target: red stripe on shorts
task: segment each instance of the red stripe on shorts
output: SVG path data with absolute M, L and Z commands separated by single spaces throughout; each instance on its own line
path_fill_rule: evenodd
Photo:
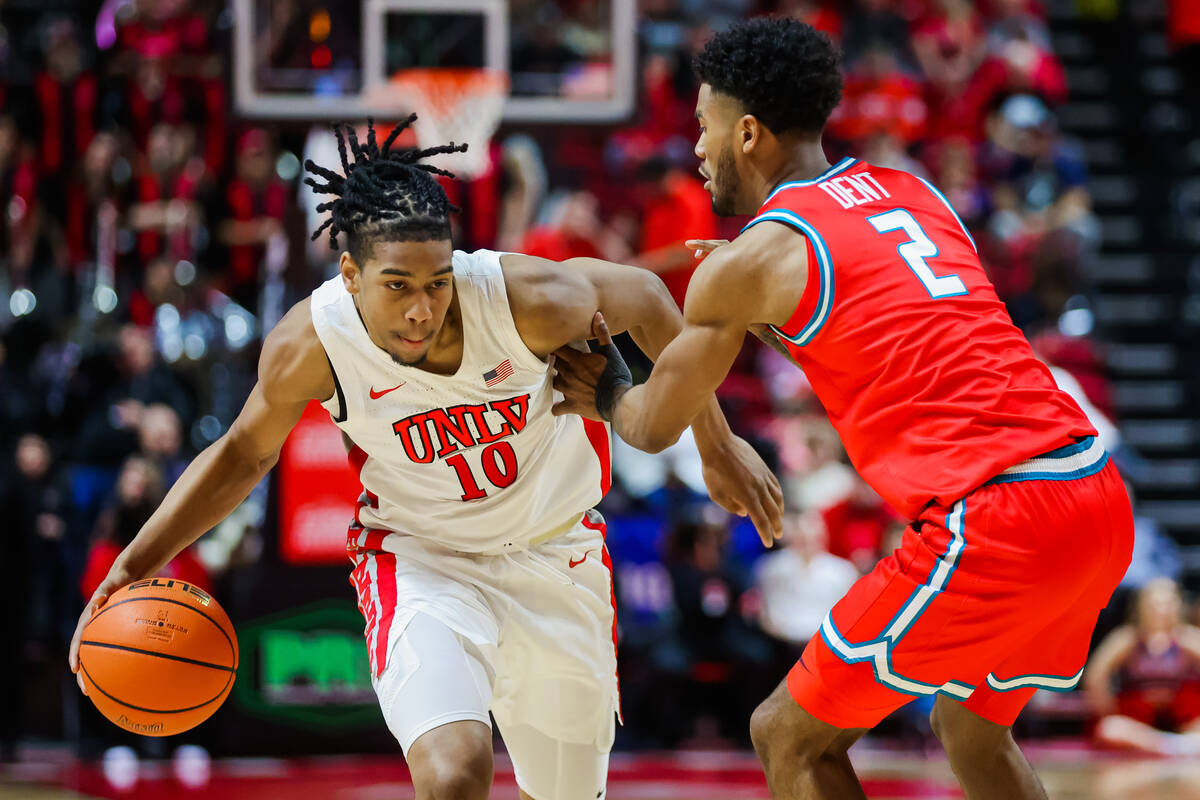
M 613 579 L 613 566 L 610 554 L 605 543 L 601 548 L 602 556 L 602 563 L 609 572 L 610 576 L 610 599 L 613 612 L 612 635 L 615 659 L 618 653 L 617 605 L 615 595 L 615 589 Z M 606 540 L 606 523 L 593 522 L 586 513 L 581 521 L 584 527 L 601 533 L 602 538 Z M 621 716 L 620 703 L 621 705 L 619 669 L 616 674 L 618 716 Z
M 374 656 L 375 673 L 376 677 L 382 674 L 386 665 L 388 641 L 397 601 L 396 566 L 396 558 L 394 554 L 380 552 L 374 556 L 376 563 L 376 582 L 382 614 L 377 627 Z

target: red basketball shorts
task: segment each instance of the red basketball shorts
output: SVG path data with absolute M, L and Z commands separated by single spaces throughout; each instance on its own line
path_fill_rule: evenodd
M 786 679 L 791 694 L 802 709 L 839 728 L 869 728 L 916 696 L 944 694 L 990 721 L 1010 726 L 1037 688 L 1071 691 L 1080 679 L 1095 622 L 1130 563 L 1134 524 L 1128 498 L 1116 469 L 1098 443 L 1089 438 L 1014 466 L 950 506 L 930 506 L 906 530 L 900 547 L 859 580 L 833 608 Z

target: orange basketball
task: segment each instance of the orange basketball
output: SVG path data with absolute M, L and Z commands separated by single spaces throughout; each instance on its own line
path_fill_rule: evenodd
M 238 649 L 235 632 L 226 614 L 209 594 L 186 582 L 162 577 L 135 582 L 113 593 L 83 629 L 79 652 L 80 673 L 90 698 L 103 715 L 122 728 L 147 736 L 168 736 L 191 729 L 211 716 L 230 693 L 238 663 Z

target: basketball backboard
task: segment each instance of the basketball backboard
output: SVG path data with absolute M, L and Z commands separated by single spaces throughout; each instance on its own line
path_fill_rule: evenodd
M 359 0 L 344 3 L 331 0 L 234 0 L 234 85 L 237 113 L 250 118 L 311 119 L 397 116 L 396 98 L 388 92 L 395 73 L 408 68 L 445 67 L 489 68 L 506 73 L 510 84 L 503 119 L 510 122 L 601 122 L 622 120 L 632 113 L 635 98 L 636 0 Z

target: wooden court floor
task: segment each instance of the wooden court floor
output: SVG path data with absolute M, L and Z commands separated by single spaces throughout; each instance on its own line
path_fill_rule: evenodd
M 370 758 L 336 757 L 297 760 L 277 759 L 234 759 L 213 762 L 210 781 L 202 788 L 184 788 L 172 777 L 169 763 L 143 762 L 137 787 L 121 793 L 108 786 L 98 768 L 63 757 L 0 767 L 0 800 L 52 800 L 106 798 L 125 800 L 158 800 L 168 798 L 202 798 L 209 800 L 408 800 L 414 796 L 401 760 L 375 756 Z M 1053 800 L 1200 800 L 1200 763 L 1193 760 L 1147 759 L 1094 752 L 1082 746 L 1057 745 L 1026 747 Z M 751 753 L 720 751 L 687 751 L 667 754 L 614 754 L 610 774 L 608 800 L 758 800 L 770 797 Z M 865 745 L 851 751 L 869 796 L 875 800 L 941 799 L 962 797 L 941 754 L 894 751 Z M 516 800 L 517 794 L 510 766 L 501 756 L 496 767 L 495 800 Z

